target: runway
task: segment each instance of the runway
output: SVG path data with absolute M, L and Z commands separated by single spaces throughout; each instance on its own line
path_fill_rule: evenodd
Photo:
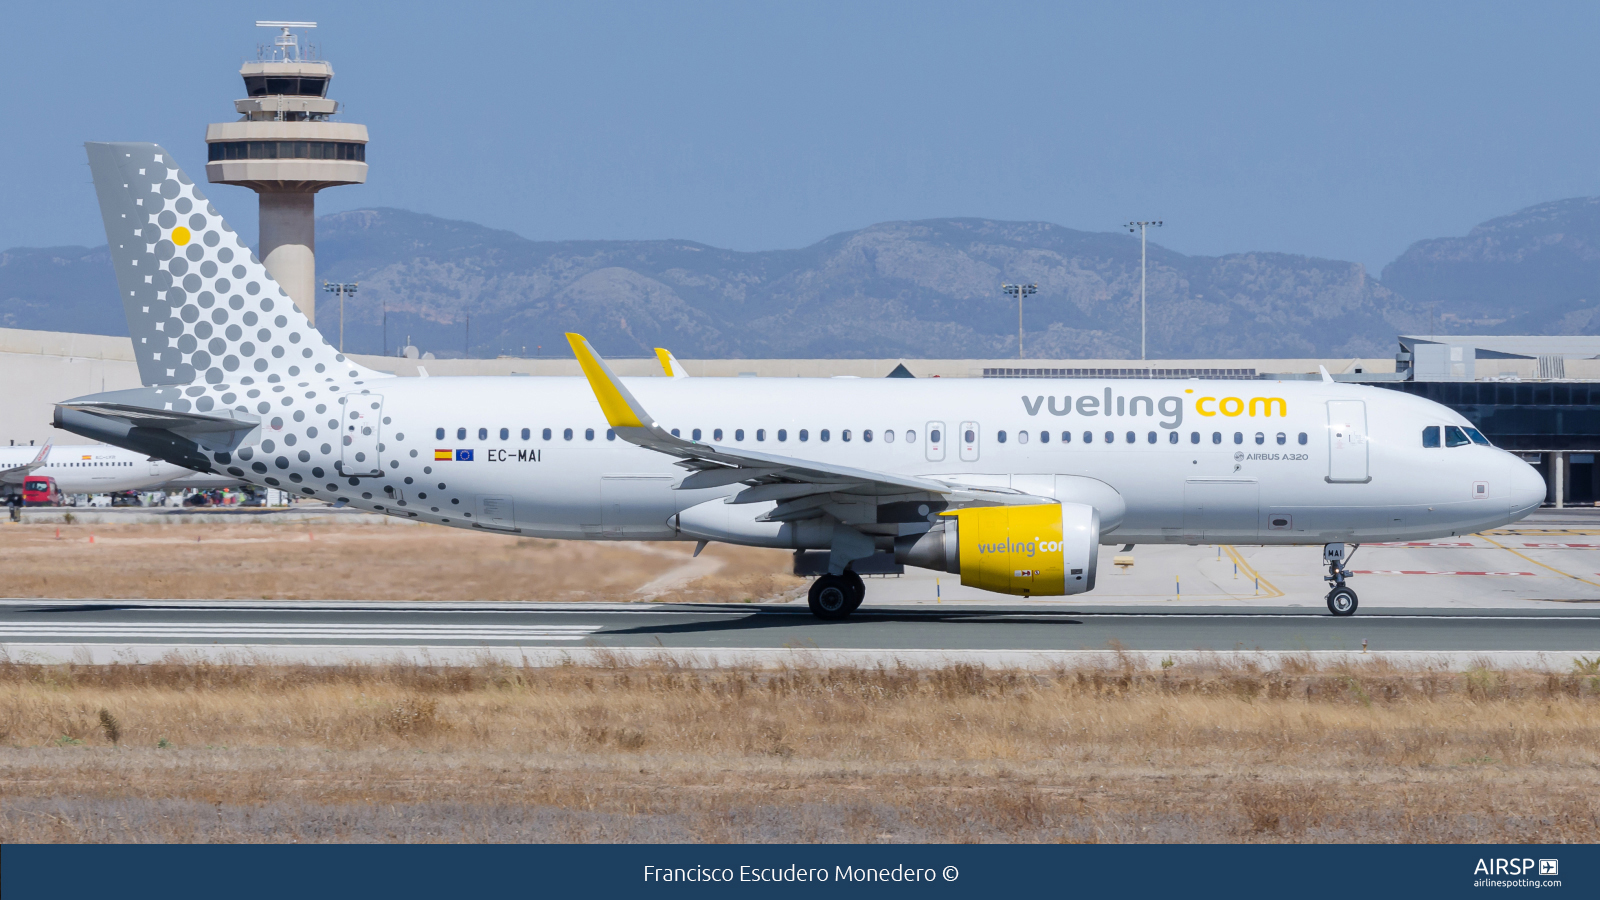
M 1163 657 L 1226 654 L 1402 655 L 1459 659 L 1486 654 L 1508 660 L 1600 654 L 1600 609 L 1364 609 L 1356 617 L 1340 618 L 1303 608 L 1257 606 L 1172 608 L 1058 602 L 864 606 L 847 622 L 822 622 L 812 617 L 802 603 L 733 605 L 484 603 L 473 604 L 345 602 L 0 600 L 0 653 L 15 661 L 151 661 L 173 653 L 209 658 L 297 660 L 420 658 L 455 661 L 489 658 L 547 664 L 573 661 L 657 659 L 728 664 L 807 657 L 822 662 L 975 661 L 997 664 L 1026 660 L 1033 664 L 1122 651 Z

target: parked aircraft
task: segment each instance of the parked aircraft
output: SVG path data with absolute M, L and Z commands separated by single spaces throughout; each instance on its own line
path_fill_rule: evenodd
M 859 571 L 905 564 L 958 573 L 963 584 L 1020 596 L 1063 596 L 1093 590 L 1100 544 L 1225 543 L 1324 545 L 1331 612 L 1349 616 L 1359 602 L 1347 583 L 1346 544 L 1459 535 L 1516 521 L 1542 502 L 1545 483 L 1526 462 L 1493 447 L 1463 418 L 1443 406 L 1399 392 L 1324 381 L 618 378 L 581 336 L 569 336 L 585 377 L 397 377 L 352 363 L 316 331 L 167 152 L 152 143 L 86 145 L 144 387 L 81 397 L 57 405 L 58 427 L 187 466 L 360 508 L 452 527 L 569 539 L 715 541 L 817 552 L 821 571 L 808 596 L 815 615 L 843 619 L 865 598 Z M 669 375 L 684 374 L 675 360 L 662 359 Z
M 142 453 L 110 445 L 47 445 L 41 447 L 29 446 L 0 447 L 0 498 L 19 493 L 28 476 L 51 478 L 62 495 L 94 494 L 133 490 L 137 491 L 199 489 L 238 486 L 244 481 L 236 477 L 191 470 Z

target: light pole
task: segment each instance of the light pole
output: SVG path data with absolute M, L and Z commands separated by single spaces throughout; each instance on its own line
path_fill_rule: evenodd
M 339 352 L 344 353 L 344 298 L 357 292 L 358 283 L 332 283 L 324 281 L 324 291 L 339 295 L 340 311 L 339 342 Z
M 1016 298 L 1018 307 L 1018 358 L 1023 359 L 1023 329 L 1022 298 L 1034 294 L 1037 290 L 1037 284 L 1001 284 L 1003 292 Z
M 1137 230 L 1141 237 L 1141 360 L 1146 360 L 1146 231 L 1149 226 L 1162 227 L 1163 221 L 1137 221 L 1128 223 L 1129 232 Z

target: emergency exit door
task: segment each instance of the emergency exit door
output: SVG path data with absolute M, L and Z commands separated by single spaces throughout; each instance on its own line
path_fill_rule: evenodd
M 1369 472 L 1369 447 L 1365 403 L 1360 400 L 1328 400 L 1329 470 L 1326 480 L 1331 483 L 1366 483 L 1371 480 Z

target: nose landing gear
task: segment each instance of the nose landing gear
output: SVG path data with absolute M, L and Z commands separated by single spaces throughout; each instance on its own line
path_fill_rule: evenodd
M 1342 543 L 1324 545 L 1324 560 L 1328 565 L 1330 573 L 1323 578 L 1332 586 L 1326 598 L 1328 607 L 1333 616 L 1352 616 L 1357 611 L 1359 599 L 1356 593 L 1346 585 L 1346 580 L 1352 573 L 1346 566 L 1360 545 L 1353 545 L 1347 557 L 1345 550 L 1346 545 Z
M 852 614 L 864 601 L 865 587 L 860 575 L 848 570 L 841 575 L 826 574 L 818 577 L 813 583 L 808 593 L 808 605 L 813 615 L 825 620 L 842 620 Z

